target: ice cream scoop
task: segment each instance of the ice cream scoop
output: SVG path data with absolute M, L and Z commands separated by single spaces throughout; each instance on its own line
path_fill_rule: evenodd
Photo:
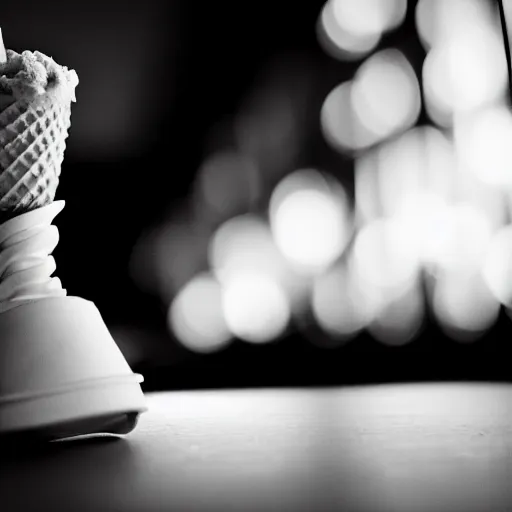
M 58 64 L 51 58 L 39 52 L 24 51 L 20 54 L 4 48 L 0 30 L 0 438 L 29 436 L 50 440 L 79 435 L 99 433 L 126 434 L 134 428 L 138 417 L 146 408 L 140 384 L 142 376 L 133 373 L 111 336 L 94 304 L 81 298 L 68 296 L 59 279 L 52 276 L 57 266 L 51 254 L 59 241 L 58 229 L 51 223 L 64 206 L 64 201 L 54 201 L 61 169 L 78 78 L 76 72 Z

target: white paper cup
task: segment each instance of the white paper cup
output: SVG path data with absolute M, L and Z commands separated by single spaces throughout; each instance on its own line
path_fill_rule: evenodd
M 143 376 L 133 373 L 109 332 L 98 310 L 92 302 L 76 297 L 58 297 L 42 299 L 20 305 L 0 314 L 0 434 L 28 432 L 45 432 L 45 437 L 55 438 L 101 432 L 110 433 L 126 433 L 134 428 L 139 414 L 147 409 L 140 385 Z

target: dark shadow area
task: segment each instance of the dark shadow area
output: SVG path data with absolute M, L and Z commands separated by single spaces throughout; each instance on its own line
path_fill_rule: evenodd
M 51 454 L 74 447 L 86 446 L 111 442 L 120 439 L 135 428 L 139 418 L 139 414 L 135 413 L 103 416 L 71 421 L 15 432 L 0 435 L 0 455 L 4 460 L 23 458 L 29 458 L 35 455 Z
M 53 441 L 38 438 L 31 433 L 18 435 L 14 434 L 5 435 L 0 438 L 0 457 L 5 464 L 20 463 L 24 461 L 30 463 L 39 458 L 52 457 L 75 449 L 88 450 L 123 441 L 123 436 L 112 434 L 92 434 L 75 438 L 70 438 Z

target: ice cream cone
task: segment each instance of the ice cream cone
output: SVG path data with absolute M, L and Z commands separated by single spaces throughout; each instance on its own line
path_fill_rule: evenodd
M 25 51 L 21 55 L 7 49 L 5 62 L 0 62 L 0 224 L 17 215 L 48 204 L 54 200 L 64 157 L 65 143 L 70 125 L 71 103 L 75 101 L 74 90 L 79 81 L 75 72 L 57 64 L 50 58 L 38 52 Z
M 77 297 L 69 297 L 57 277 L 52 277 L 57 265 L 51 254 L 58 242 L 58 229 L 50 224 L 63 207 L 63 202 L 54 200 L 61 170 L 70 121 L 71 105 L 78 80 L 76 73 L 56 64 L 52 59 L 38 52 L 25 51 L 21 54 L 8 50 L 2 55 L 2 42 L 0 35 L 0 436 L 28 437 L 49 440 L 86 434 L 103 433 L 126 434 L 135 428 L 137 418 L 146 408 L 140 384 L 142 376 L 133 373 L 111 336 L 99 312 L 92 303 Z
M 54 200 L 61 170 L 61 165 L 64 158 L 65 142 L 70 124 L 70 109 L 68 105 L 53 101 L 47 94 L 32 101 L 20 100 L 7 107 L 0 115 L 0 223 L 11 217 L 48 204 Z

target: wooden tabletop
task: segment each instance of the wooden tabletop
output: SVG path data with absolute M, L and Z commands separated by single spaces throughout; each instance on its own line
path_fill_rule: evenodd
M 148 394 L 149 411 L 143 415 L 137 429 L 124 439 L 106 438 L 52 443 L 44 449 L 4 456 L 0 463 L 0 508 L 1 512 L 41 510 L 64 511 L 324 511 L 485 512 L 512 511 L 512 386 L 494 384 L 412 384 L 346 388 L 169 392 Z

